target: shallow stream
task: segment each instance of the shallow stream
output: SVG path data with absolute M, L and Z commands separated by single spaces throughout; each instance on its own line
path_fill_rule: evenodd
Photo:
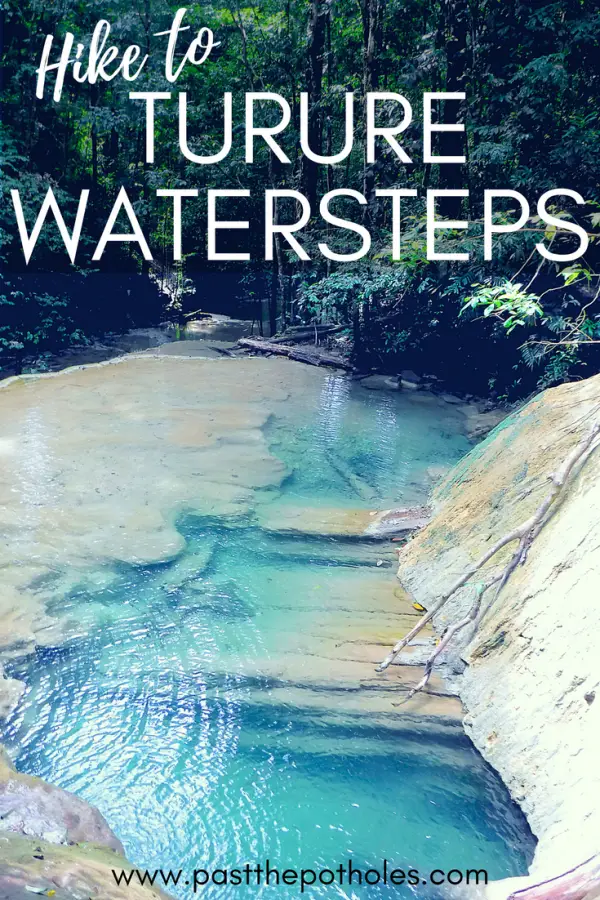
M 402 692 L 419 678 L 415 666 L 395 667 L 382 678 L 373 666 L 417 615 L 395 579 L 395 545 L 362 537 L 375 509 L 423 503 L 433 479 L 468 449 L 460 410 L 425 394 L 370 391 L 345 377 L 279 360 L 137 359 L 11 385 L 0 392 L 3 468 L 0 485 L 4 531 L 5 619 L 30 648 L 5 664 L 6 673 L 28 687 L 0 736 L 21 768 L 81 795 L 102 811 L 136 865 L 153 868 L 230 868 L 266 860 L 282 868 L 335 868 L 351 859 L 354 867 L 380 869 L 382 858 L 403 869 L 488 869 L 490 879 L 524 873 L 534 846 L 526 822 L 462 731 L 459 705 L 434 678 L 431 692 L 401 706 Z M 312 887 L 312 895 L 347 897 L 445 897 L 442 887 Z M 295 888 L 214 887 L 202 890 L 210 898 L 297 896 Z M 170 893 L 191 896 L 182 884 Z

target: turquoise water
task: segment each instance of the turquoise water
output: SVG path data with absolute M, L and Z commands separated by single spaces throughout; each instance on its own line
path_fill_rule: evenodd
M 393 683 L 374 675 L 372 660 L 365 661 L 361 638 L 380 656 L 402 625 L 394 596 L 393 545 L 343 537 L 322 537 L 278 529 L 271 523 L 289 507 L 367 509 L 425 498 L 428 466 L 452 463 L 468 448 L 457 413 L 436 403 L 364 390 L 337 376 L 324 376 L 320 393 L 279 407 L 263 427 L 272 453 L 287 465 L 282 485 L 256 488 L 253 510 L 238 516 L 181 515 L 176 526 L 185 539 L 185 552 L 172 562 L 143 566 L 108 562 L 80 575 L 59 569 L 33 586 L 44 595 L 49 614 L 67 623 L 65 642 L 7 666 L 7 674 L 25 679 L 29 688 L 2 735 L 20 768 L 79 794 L 102 810 L 136 865 L 153 868 L 231 868 L 268 859 L 278 868 L 336 868 L 349 860 L 359 869 L 380 868 L 382 858 L 402 869 L 486 868 L 491 879 L 524 873 L 533 851 L 533 838 L 502 784 L 475 751 L 449 708 L 404 712 Z M 333 897 L 411 897 L 411 887 L 338 887 L 312 887 L 313 895 Z M 205 897 L 298 896 L 296 888 L 218 887 L 204 887 Z M 444 897 L 443 889 L 419 885 L 415 894 L 430 900 Z M 182 885 L 170 892 L 190 897 L 190 889 Z

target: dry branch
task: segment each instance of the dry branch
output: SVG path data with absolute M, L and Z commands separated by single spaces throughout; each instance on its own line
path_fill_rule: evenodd
M 428 682 L 436 660 L 458 633 L 473 622 L 476 631 L 482 619 L 497 599 L 515 569 L 525 563 L 530 547 L 554 511 L 555 503 L 578 462 L 584 465 L 590 455 L 600 444 L 596 439 L 600 433 L 600 423 L 595 423 L 587 435 L 570 452 L 558 470 L 550 476 L 551 488 L 533 515 L 501 538 L 455 582 L 433 607 L 404 638 L 397 642 L 390 653 L 377 667 L 377 671 L 381 672 L 388 668 L 400 654 L 458 591 L 501 550 L 509 544 L 518 541 L 518 545 L 503 570 L 479 587 L 475 602 L 466 617 L 448 629 L 426 663 L 424 677 L 408 694 L 407 700 L 425 687 Z M 492 600 L 482 609 L 483 598 L 488 589 L 497 584 Z

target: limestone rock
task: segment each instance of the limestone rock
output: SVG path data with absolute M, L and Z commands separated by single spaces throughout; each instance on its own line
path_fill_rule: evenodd
M 407 533 L 425 526 L 430 518 L 431 512 L 429 508 L 424 506 L 390 509 L 374 513 L 361 509 L 283 506 L 279 505 L 274 509 L 269 506 L 259 509 L 258 514 L 259 524 L 266 530 L 276 532 L 286 532 L 298 534 L 355 537 L 365 537 L 380 539 L 393 535 Z
M 95 897 L 110 900 L 167 900 L 168 895 L 157 888 L 143 887 L 133 878 L 129 886 L 116 884 L 112 870 L 131 872 L 132 866 L 123 856 L 109 849 L 92 844 L 58 845 L 20 835 L 0 832 L 0 855 L 2 866 L 0 870 L 0 897 L 4 900 L 23 900 L 37 893 L 52 896 L 57 900 L 87 900 Z
M 399 389 L 399 383 L 398 378 L 377 374 L 361 379 L 361 386 L 370 390 L 374 390 L 395 391 Z
M 4 659 L 32 652 L 36 645 L 50 644 L 55 636 L 56 622 L 45 614 L 43 603 L 30 591 L 16 588 L 5 582 L 0 588 L 0 652 Z
M 354 536 L 358 537 L 367 533 L 368 527 L 373 521 L 368 510 L 319 507 L 298 507 L 291 505 L 287 506 L 278 505 L 275 509 L 270 504 L 258 510 L 258 517 L 261 527 L 269 531 L 313 535 L 348 536 Z
M 0 666 L 0 719 L 7 718 L 17 705 L 25 690 L 25 683 L 19 680 L 5 677 L 1 663 Z
M 38 778 L 17 772 L 4 751 L 0 757 L 0 832 L 7 831 L 59 844 L 86 842 L 92 842 L 122 853 L 122 845 L 99 812 L 75 795 L 46 783 Z
M 497 604 L 487 615 L 475 640 L 461 651 L 468 664 L 460 680 L 460 692 L 468 713 L 465 724 L 477 747 L 498 772 L 522 807 L 539 842 L 532 871 L 537 875 L 558 875 L 600 851 L 600 769 L 597 750 L 600 731 L 599 677 L 597 638 L 600 628 L 600 607 L 597 598 L 600 571 L 600 453 L 597 449 L 568 487 L 556 513 L 536 539 L 523 566 L 514 571 Z M 402 584 L 427 608 L 492 544 L 532 514 L 548 492 L 548 479 L 598 418 L 600 375 L 546 391 L 525 405 L 452 469 L 433 494 L 434 516 L 430 524 L 416 535 L 401 553 L 399 575 Z M 464 588 L 435 620 L 439 630 L 463 617 L 472 605 L 472 591 Z
M 392 535 L 412 532 L 426 526 L 431 519 L 431 508 L 424 506 L 397 508 L 380 512 L 373 518 L 364 532 L 366 536 L 380 538 Z

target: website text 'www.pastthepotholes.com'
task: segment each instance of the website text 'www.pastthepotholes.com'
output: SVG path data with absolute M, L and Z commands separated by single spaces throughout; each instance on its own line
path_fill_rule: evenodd
M 486 885 L 488 881 L 488 872 L 482 869 L 455 869 L 445 870 L 435 869 L 423 874 L 418 870 L 397 868 L 384 858 L 380 868 L 362 868 L 354 866 L 351 861 L 329 868 L 286 868 L 274 866 L 267 860 L 261 864 L 248 864 L 235 868 L 197 869 L 190 871 L 165 869 L 143 870 L 112 870 L 116 885 L 125 887 L 137 885 L 162 888 L 189 887 L 195 894 L 210 886 L 257 887 L 271 887 L 275 889 L 287 886 L 294 886 L 302 893 L 314 886 L 338 885 L 343 886 L 408 885 Z

